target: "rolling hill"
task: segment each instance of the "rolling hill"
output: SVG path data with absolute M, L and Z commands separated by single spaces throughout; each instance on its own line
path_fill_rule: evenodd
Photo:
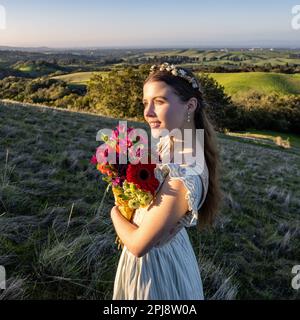
M 219 83 L 224 86 L 226 93 L 232 96 L 237 96 L 240 94 L 244 94 L 252 90 L 264 94 L 274 93 L 285 94 L 300 94 L 300 74 L 281 74 L 277 73 L 257 72 L 243 72 L 239 73 L 209 73 L 209 75 L 215 79 Z

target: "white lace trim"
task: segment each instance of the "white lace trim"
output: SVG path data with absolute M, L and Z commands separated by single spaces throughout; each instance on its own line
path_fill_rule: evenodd
M 198 215 L 198 211 L 200 207 L 200 200 L 202 197 L 203 192 L 202 191 L 202 184 L 199 175 L 191 174 L 193 175 L 187 174 L 188 169 L 194 170 L 191 168 L 182 168 L 179 164 L 173 163 L 169 163 L 165 164 L 158 164 L 156 167 L 162 171 L 162 175 L 160 176 L 165 176 L 169 173 L 170 178 L 175 179 L 180 179 L 184 184 L 187 190 L 185 197 L 188 201 L 189 210 L 186 214 L 182 219 L 183 224 L 187 226 L 191 226 L 197 224 Z

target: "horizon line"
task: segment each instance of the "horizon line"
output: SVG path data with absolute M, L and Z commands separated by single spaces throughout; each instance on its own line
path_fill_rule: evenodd
M 111 49 L 162 49 L 230 49 L 228 48 L 234 49 L 238 49 L 236 48 L 243 49 L 288 49 L 299 50 L 300 46 L 281 45 L 267 46 L 269 45 L 264 46 L 254 45 L 230 45 L 226 46 L 218 45 L 196 46 L 183 46 L 179 45 L 177 46 L 173 45 L 167 46 L 153 46 L 155 45 L 149 46 L 126 45 L 104 46 L 67 46 L 63 47 L 57 46 L 40 46 L 30 45 L 26 46 L 20 45 L 0 45 L 0 49 L 4 48 L 29 49 L 48 49 L 53 50 L 80 49 L 84 50 Z

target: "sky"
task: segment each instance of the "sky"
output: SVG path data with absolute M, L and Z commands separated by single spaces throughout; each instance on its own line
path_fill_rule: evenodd
M 297 15 L 292 13 L 292 8 L 296 5 L 300 5 L 300 0 L 253 0 L 249 1 L 233 0 L 183 0 L 147 0 L 97 0 L 50 0 L 0 0 L 0 46 L 21 46 L 28 47 L 45 46 L 58 48 L 63 47 L 134 47 L 139 48 L 150 47 L 205 47 L 209 46 L 222 47 L 300 47 L 300 29 L 293 29 L 291 21 Z M 300 25 L 300 9 L 298 21 Z

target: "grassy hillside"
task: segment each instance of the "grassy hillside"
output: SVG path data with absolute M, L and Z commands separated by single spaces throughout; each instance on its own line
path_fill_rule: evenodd
M 280 146 L 280 141 L 286 142 L 286 152 L 298 153 L 300 156 L 300 136 L 295 134 L 287 133 L 279 133 L 274 131 L 266 130 L 258 130 L 252 129 L 245 132 L 228 132 L 228 135 L 241 137 L 246 139 L 250 139 L 254 142 L 261 144 L 274 146 L 274 144 Z
M 110 193 L 106 199 L 103 213 L 98 217 L 97 212 L 105 185 L 89 160 L 99 143 L 94 139 L 99 128 L 113 128 L 118 120 L 93 115 L 18 104 L 1 104 L 0 110 L 0 265 L 5 265 L 7 272 L 7 290 L 0 292 L 0 298 L 35 299 L 111 299 L 114 278 L 120 253 L 114 243 L 115 235 L 109 214 L 114 202 Z M 221 214 L 213 230 L 198 234 L 194 227 L 188 230 L 201 270 L 206 299 L 280 299 L 300 299 L 299 293 L 291 287 L 292 265 L 299 264 L 300 250 L 300 227 L 299 223 L 300 201 L 300 156 L 276 147 L 266 147 L 258 144 L 246 143 L 240 138 L 219 135 L 219 145 L 222 163 L 222 188 L 225 196 Z M 138 127 L 146 127 L 142 123 L 130 123 Z
M 86 85 L 90 79 L 93 75 L 94 74 L 100 74 L 105 77 L 105 76 L 107 73 L 107 71 L 95 71 L 93 72 L 79 72 L 66 74 L 52 77 L 52 78 L 57 79 L 59 79 L 67 82 L 68 83 L 82 85 Z
M 240 73 L 210 73 L 209 75 L 215 79 L 222 85 L 224 86 L 226 93 L 232 96 L 236 96 L 247 93 L 250 91 L 255 91 L 264 94 L 276 93 L 283 94 L 300 94 L 300 74 L 281 74 L 277 73 L 257 72 L 244 72 Z
M 58 79 L 68 82 L 66 83 L 79 84 L 87 84 L 87 83 L 95 72 L 78 72 L 74 73 L 71 73 L 63 75 L 53 77 L 54 79 Z M 103 72 L 96 72 L 98 73 L 102 73 L 103 75 Z

